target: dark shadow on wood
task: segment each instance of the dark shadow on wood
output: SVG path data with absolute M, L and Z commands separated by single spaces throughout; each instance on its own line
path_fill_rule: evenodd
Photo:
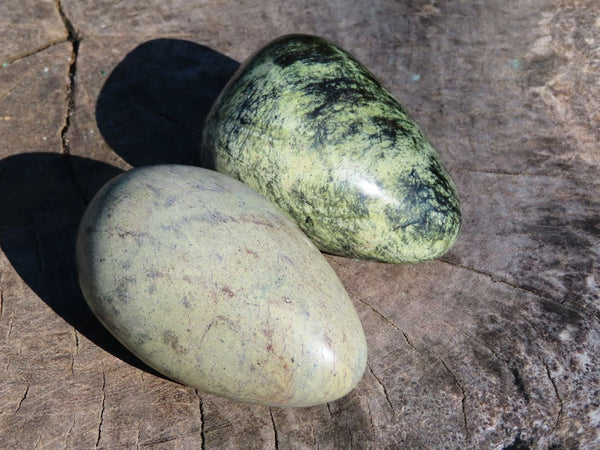
M 123 171 L 118 168 L 86 158 L 50 153 L 33 153 L 12 156 L 0 161 L 0 246 L 14 268 L 31 289 L 52 309 L 79 332 L 100 347 L 133 366 L 160 376 L 120 344 L 99 322 L 88 307 L 79 289 L 74 258 L 76 237 L 79 222 L 87 204 L 102 185 Z M 170 163 L 193 164 L 198 160 L 199 142 L 205 117 L 224 86 L 239 65 L 236 61 L 206 47 L 187 41 L 172 39 L 157 39 L 143 43 L 127 55 L 108 77 L 97 101 L 96 120 L 103 137 L 112 149 L 133 166 Z
M 212 105 L 231 76 L 239 66 L 238 62 L 209 48 L 189 41 L 173 39 L 157 39 L 145 42 L 126 55 L 109 76 L 99 95 L 96 110 L 96 121 L 101 134 L 112 149 L 133 166 L 173 163 L 182 164 L 197 164 L 203 123 Z
M 124 57 L 108 77 L 98 97 L 96 109 L 96 119 L 98 127 L 106 143 L 127 162 L 134 166 L 162 164 L 196 164 L 199 160 L 200 140 L 204 121 L 212 105 L 231 76 L 239 66 L 238 62 L 209 48 L 190 41 L 174 39 L 155 39 L 141 44 Z M 84 328 L 92 341 L 126 362 L 157 374 L 132 355 L 107 332 L 93 316 L 84 302 L 75 279 L 73 260 L 77 225 L 85 207 L 82 203 L 76 221 L 64 235 L 69 236 L 67 255 L 71 274 L 68 278 L 69 284 L 73 284 L 80 305 L 73 310 L 61 308 L 61 302 L 48 297 L 47 303 L 77 329 Z M 89 202 L 97 190 L 121 171 L 90 160 L 70 157 L 71 173 L 77 174 L 77 187 L 85 203 Z
M 110 334 L 95 317 L 85 302 L 78 285 L 74 258 L 77 229 L 88 199 L 107 181 L 122 172 L 119 168 L 85 158 L 53 153 L 31 153 L 12 156 L 0 161 L 0 246 L 17 273 L 44 302 L 80 333 L 100 347 L 127 363 L 156 375 L 161 376 L 131 353 Z M 71 175 L 77 174 L 77 182 Z

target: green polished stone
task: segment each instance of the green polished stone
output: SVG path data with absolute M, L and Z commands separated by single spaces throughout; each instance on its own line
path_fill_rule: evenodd
M 361 323 L 343 286 L 321 253 L 287 216 L 268 200 L 240 182 L 223 174 L 191 166 L 157 166 L 135 169 L 112 180 L 95 196 L 82 219 L 77 240 L 77 265 L 82 291 L 93 312 L 112 334 L 143 361 L 166 376 L 198 389 L 242 401 L 278 406 L 308 406 L 332 401 L 346 394 L 358 383 L 366 367 L 367 347 Z
M 417 125 L 394 98 L 367 69 L 348 53 L 326 40 L 314 36 L 292 35 L 277 39 L 250 57 L 234 75 L 213 106 L 204 127 L 201 155 L 202 164 L 238 178 L 273 201 L 288 214 L 322 251 L 340 255 L 391 262 L 415 262 L 439 257 L 452 246 L 458 235 L 461 222 L 460 204 L 455 186 L 436 152 Z

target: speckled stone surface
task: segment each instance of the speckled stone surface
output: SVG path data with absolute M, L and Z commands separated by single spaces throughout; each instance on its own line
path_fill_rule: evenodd
M 82 219 L 77 244 L 77 261 L 81 288 L 90 307 L 103 324 L 128 348 L 156 370 L 187 385 L 238 400 L 271 405 L 308 406 L 335 400 L 350 391 L 361 378 L 366 364 L 366 343 L 361 324 L 346 292 L 330 266 L 317 249 L 295 224 L 266 199 L 238 181 L 219 173 L 195 167 L 170 165 L 135 169 L 110 181 L 94 198 Z
M 321 250 L 335 254 L 391 262 L 415 262 L 439 257 L 452 246 L 459 232 L 461 220 L 460 206 L 455 186 L 434 149 L 415 123 L 393 97 L 368 70 L 349 54 L 325 40 L 313 36 L 293 35 L 275 40 L 252 56 L 243 64 L 215 103 L 205 125 L 201 155 L 203 164 L 236 177 L 271 199 L 290 215 Z

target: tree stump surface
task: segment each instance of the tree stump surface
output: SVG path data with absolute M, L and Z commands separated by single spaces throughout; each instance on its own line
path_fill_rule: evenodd
M 594 0 L 477 0 L 468 2 L 392 1 L 190 1 L 7 0 L 0 4 L 0 138 L 0 448 L 442 448 L 600 448 L 600 3 Z M 240 62 L 271 39 L 294 31 L 326 37 L 355 55 L 387 86 L 428 134 L 457 183 L 465 221 L 457 245 L 440 260 L 412 265 L 392 265 L 327 256 L 352 298 L 364 326 L 370 353 L 365 377 L 349 395 L 328 405 L 299 409 L 272 408 L 238 403 L 187 388 L 157 375 L 118 344 L 88 311 L 77 285 L 73 264 L 74 238 L 83 209 L 102 184 L 117 174 L 143 164 L 193 163 L 203 120 L 213 100 Z

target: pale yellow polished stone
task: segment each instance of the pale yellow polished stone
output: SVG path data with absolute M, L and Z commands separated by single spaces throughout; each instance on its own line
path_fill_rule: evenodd
M 87 301 L 98 318 L 119 340 L 142 360 L 168 377 L 201 390 L 242 401 L 279 406 L 309 406 L 332 401 L 348 393 L 359 381 L 365 369 L 367 350 L 362 326 L 344 287 L 320 252 L 292 221 L 264 197 L 232 178 L 206 169 L 184 166 L 155 166 L 135 169 L 112 180 L 95 196 L 82 219 L 77 242 L 77 261 L 80 285 Z

